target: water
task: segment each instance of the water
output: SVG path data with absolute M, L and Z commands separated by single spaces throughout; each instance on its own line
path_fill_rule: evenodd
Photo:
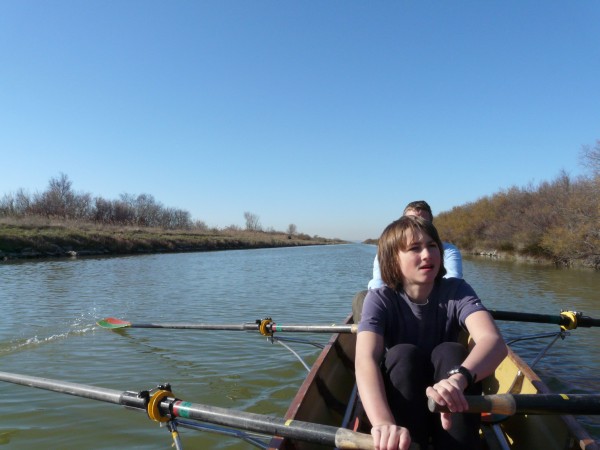
M 137 322 L 202 322 L 240 324 L 271 316 L 279 324 L 320 324 L 341 323 L 350 312 L 352 295 L 365 287 L 370 276 L 375 247 L 364 245 L 335 246 L 138 256 L 130 257 L 3 263 L 0 267 L 0 370 L 126 391 L 149 389 L 168 381 L 177 397 L 192 402 L 282 417 L 307 371 L 283 346 L 270 343 L 256 332 L 245 332 L 133 329 L 118 333 L 98 328 L 94 322 L 109 315 Z M 172 443 L 169 433 L 143 415 L 115 405 L 0 382 L 0 447 L 15 449 L 49 448 L 72 449 L 110 449 L 114 448 L 167 449 Z M 600 273 L 587 271 L 559 270 L 549 267 L 492 260 L 467 258 L 464 262 L 465 275 L 489 308 L 555 314 L 562 309 L 578 309 L 595 318 L 600 317 Z M 599 329 L 577 329 L 564 341 L 558 342 L 535 368 L 555 391 L 598 393 L 600 385 L 595 376 L 600 362 Z M 180 429 L 184 448 L 245 449 L 254 448 L 245 442 L 211 433 Z M 508 323 L 500 323 L 506 337 L 553 330 L 555 326 Z M 543 343 L 527 341 L 514 347 L 527 362 L 533 359 Z M 318 350 L 308 345 L 290 344 L 310 364 L 318 354 Z M 596 438 L 600 438 L 600 422 L 594 417 L 581 417 L 582 423 Z M 300 336 L 325 343 L 329 335 Z

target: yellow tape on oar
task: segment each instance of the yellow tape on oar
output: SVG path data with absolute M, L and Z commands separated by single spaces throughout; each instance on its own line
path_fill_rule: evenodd
M 171 391 L 165 390 L 157 390 L 150 398 L 147 407 L 147 413 L 149 418 L 157 422 L 168 422 L 169 418 L 160 414 L 160 403 L 166 398 L 173 395 Z
M 563 331 L 575 329 L 577 328 L 578 313 L 573 311 L 563 311 L 559 314 L 563 317 L 570 321 L 566 324 L 561 325 L 561 328 Z

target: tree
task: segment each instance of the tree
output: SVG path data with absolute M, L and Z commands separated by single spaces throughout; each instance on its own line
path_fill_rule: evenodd
M 289 224 L 286 232 L 288 235 L 293 236 L 297 233 L 297 228 L 295 224 Z
M 35 203 L 36 212 L 42 215 L 49 217 L 53 216 L 65 218 L 72 217 L 72 207 L 74 202 L 75 196 L 72 189 L 72 183 L 66 174 L 61 173 L 59 177 L 50 179 L 48 189 L 41 194 L 36 196 Z
M 253 213 L 249 212 L 244 212 L 244 216 L 246 224 L 246 230 L 251 231 L 261 231 L 261 226 L 259 216 Z
M 594 176 L 600 176 L 600 140 L 597 140 L 595 147 L 591 147 L 587 145 L 582 147 L 581 156 L 580 154 L 582 164 L 584 167 L 589 168 Z
M 136 215 L 136 224 L 140 226 L 154 227 L 158 226 L 162 226 L 161 219 L 161 215 L 164 209 L 163 205 L 156 201 L 152 195 L 148 194 L 140 194 L 133 202 Z

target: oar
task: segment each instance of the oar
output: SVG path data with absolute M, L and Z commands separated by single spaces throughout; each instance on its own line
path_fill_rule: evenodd
M 594 319 L 588 316 L 583 316 L 582 312 L 572 311 L 564 311 L 557 315 L 547 315 L 541 314 L 516 312 L 493 310 L 489 310 L 494 319 L 498 320 L 524 322 L 537 323 L 559 324 L 563 330 L 570 330 L 579 327 L 600 327 L 600 319 Z
M 374 449 L 373 440 L 370 435 L 351 431 L 347 429 L 307 422 L 279 418 L 270 416 L 187 402 L 171 397 L 172 393 L 166 390 L 159 390 L 151 396 L 147 391 L 138 392 L 126 391 L 122 392 L 110 389 L 44 378 L 4 372 L 0 372 L 0 381 L 8 382 L 121 405 L 131 409 L 147 412 L 150 418 L 159 422 L 178 417 L 264 434 L 271 435 L 344 449 Z
M 254 323 L 232 324 L 189 323 L 134 323 L 114 318 L 106 318 L 96 322 L 100 327 L 111 329 L 136 328 L 156 328 L 179 329 L 210 330 L 247 331 L 259 331 L 264 335 L 271 335 L 275 332 L 301 332 L 324 333 L 356 333 L 357 329 L 357 324 L 345 325 L 280 325 L 276 324 L 269 319 L 258 320 Z
M 467 412 L 472 413 L 488 413 L 505 415 L 526 414 L 546 415 L 553 414 L 596 415 L 600 414 L 600 394 L 495 394 L 497 395 L 465 396 L 469 405 Z M 428 405 L 431 412 L 449 412 L 448 408 L 437 404 L 429 398 Z
M 184 323 L 134 323 L 120 319 L 110 317 L 97 321 L 98 326 L 109 329 L 143 328 L 183 329 L 206 330 L 242 331 L 258 331 L 262 334 L 268 336 L 276 332 L 336 333 L 357 333 L 358 324 L 342 325 L 278 325 L 268 318 L 249 323 L 237 324 Z M 490 310 L 491 315 L 497 320 L 538 323 L 544 323 L 560 325 L 563 330 L 570 330 L 579 327 L 600 327 L 600 319 L 594 319 L 588 316 L 583 316 L 581 312 L 573 311 L 564 311 L 557 315 L 550 315 L 494 310 Z

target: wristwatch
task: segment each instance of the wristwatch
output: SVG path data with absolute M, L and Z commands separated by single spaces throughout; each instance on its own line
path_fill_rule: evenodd
M 476 375 L 473 375 L 469 370 L 462 366 L 456 366 L 447 372 L 447 377 L 449 377 L 455 374 L 459 373 L 463 375 L 467 381 L 467 388 L 475 384 L 476 380 Z

